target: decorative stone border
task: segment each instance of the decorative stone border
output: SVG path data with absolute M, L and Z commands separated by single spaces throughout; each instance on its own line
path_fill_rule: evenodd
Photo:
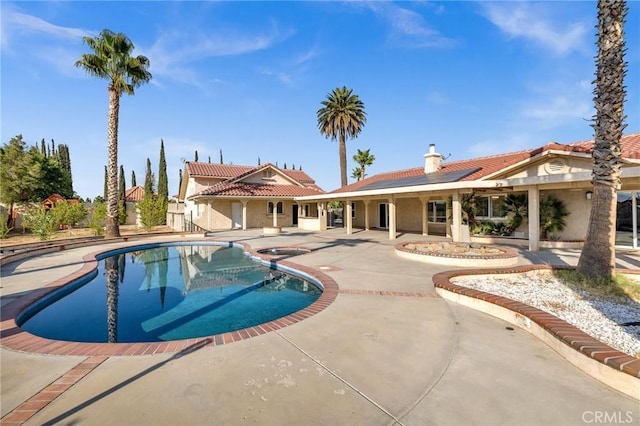
M 574 365 L 587 374 L 635 399 L 640 400 L 640 359 L 621 352 L 601 342 L 572 325 L 551 314 L 523 303 L 500 296 L 453 284 L 450 279 L 458 276 L 469 275 L 520 274 L 563 269 L 574 269 L 570 267 L 552 267 L 548 265 L 526 265 L 513 268 L 505 268 L 496 270 L 474 269 L 459 271 L 447 271 L 433 275 L 433 282 L 437 292 L 444 298 L 489 314 L 522 328 L 540 339 Z
M 247 243 L 237 242 L 215 241 L 225 244 L 240 246 L 251 256 L 259 259 L 264 263 L 310 277 L 323 285 L 322 294 L 315 302 L 301 310 L 266 323 L 243 329 L 211 336 L 163 342 L 131 343 L 94 343 L 59 341 L 39 337 L 25 331 L 17 326 L 16 319 L 20 313 L 30 305 L 50 293 L 96 270 L 98 265 L 96 256 L 109 250 L 102 250 L 83 256 L 83 265 L 78 271 L 51 283 L 42 288 L 30 292 L 3 307 L 0 313 L 0 346 L 16 351 L 52 355 L 111 356 L 129 356 L 179 352 L 194 346 L 216 346 L 250 338 L 277 330 L 294 324 L 321 312 L 333 302 L 339 293 L 339 288 L 336 282 L 326 274 L 308 267 L 262 255 L 250 247 Z M 188 242 L 201 243 L 202 239 L 193 241 L 180 241 L 180 243 Z M 170 243 L 175 241 L 154 242 L 154 244 Z
M 449 266 L 476 267 L 503 267 L 517 265 L 519 253 L 515 248 L 501 246 L 497 248 L 503 252 L 499 254 L 490 254 L 473 256 L 462 254 L 438 253 L 431 253 L 405 248 L 409 244 L 426 244 L 431 242 L 421 241 L 411 241 L 394 245 L 396 254 L 406 259 Z M 453 245 L 458 243 L 449 243 Z

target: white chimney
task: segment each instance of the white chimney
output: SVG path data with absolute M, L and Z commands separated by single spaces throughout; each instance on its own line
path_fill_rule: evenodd
M 425 164 L 424 171 L 426 174 L 434 172 L 440 169 L 441 158 L 441 154 L 435 152 L 435 144 L 430 144 L 428 153 L 424 155 L 425 160 Z

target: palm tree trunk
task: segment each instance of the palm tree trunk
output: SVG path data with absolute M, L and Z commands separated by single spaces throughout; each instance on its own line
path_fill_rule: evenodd
M 588 227 L 588 235 L 578 263 L 578 272 L 586 275 L 598 277 L 612 277 L 615 270 L 615 235 L 617 196 L 615 188 L 609 185 L 594 182 L 591 214 Z
M 340 161 L 341 183 L 341 187 L 347 186 L 347 171 L 346 148 L 346 135 L 341 131 L 339 139 L 339 153 Z
M 612 277 L 615 271 L 615 232 L 617 193 L 620 183 L 620 172 L 621 154 L 620 139 L 625 126 L 623 108 L 625 93 L 624 81 L 625 71 L 624 53 L 625 49 L 624 32 L 625 17 L 627 10 L 624 0 L 598 0 L 598 49 L 594 98 L 596 113 L 594 125 L 593 172 L 593 190 L 592 205 L 586 241 L 579 260 L 577 271 L 583 274 L 596 277 Z
M 109 343 L 117 343 L 118 339 L 117 334 L 118 324 L 117 326 L 118 302 L 118 296 L 119 290 L 118 286 L 119 278 L 117 259 L 115 256 L 110 256 L 105 259 L 106 280 L 107 290 L 107 337 Z
M 118 185 L 117 181 L 118 165 L 117 153 L 118 147 L 118 131 L 119 109 L 119 95 L 115 89 L 109 88 L 109 95 L 108 130 L 108 154 L 107 177 L 107 188 L 108 194 L 107 205 L 107 209 L 105 221 L 105 238 L 113 238 L 120 237 L 119 227 L 118 202 Z

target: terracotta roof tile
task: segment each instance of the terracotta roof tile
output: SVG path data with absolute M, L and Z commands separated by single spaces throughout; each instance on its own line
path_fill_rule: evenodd
M 135 186 L 133 187 L 125 190 L 125 201 L 128 202 L 139 202 L 143 200 L 144 196 L 144 188 L 141 186 Z
M 233 183 L 222 182 L 212 186 L 201 192 L 188 198 L 196 198 L 200 196 L 218 196 L 235 197 L 233 196 L 244 197 L 248 196 L 255 197 L 290 197 L 316 195 L 325 193 L 312 187 L 292 185 L 255 184 L 251 183 L 237 182 Z
M 233 178 L 246 172 L 256 168 L 253 166 L 248 166 L 232 165 L 208 163 L 192 162 L 187 162 L 186 167 L 190 176 L 225 178 Z
M 566 144 L 561 144 L 553 142 L 541 147 L 527 150 L 451 162 L 444 162 L 439 170 L 433 173 L 438 174 L 479 168 L 479 170 L 464 177 L 460 181 L 466 181 L 479 180 L 525 160 L 535 157 L 549 150 L 591 154 L 594 141 L 590 140 Z M 377 174 L 331 192 L 332 193 L 341 193 L 357 191 L 375 182 L 387 181 L 424 175 L 424 166 L 419 167 Z M 624 158 L 640 159 L 640 133 L 622 136 L 621 143 Z

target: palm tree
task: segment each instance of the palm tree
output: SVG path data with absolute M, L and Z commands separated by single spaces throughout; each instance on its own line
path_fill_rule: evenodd
M 341 186 L 347 186 L 346 138 L 356 138 L 362 130 L 366 121 L 366 114 L 363 103 L 358 96 L 353 94 L 353 90 L 343 86 L 342 88 L 337 88 L 327 95 L 327 99 L 321 102 L 323 106 L 317 112 L 318 127 L 324 136 L 333 140 L 338 140 L 339 144 L 339 149 L 341 180 Z
M 359 167 L 355 167 L 352 171 L 351 179 L 352 178 L 356 180 L 356 181 L 360 181 L 362 178 L 361 179 L 362 173 L 362 169 Z
M 363 151 L 358 149 L 356 154 L 352 157 L 354 161 L 359 164 L 361 171 L 358 180 L 363 180 L 366 176 L 366 167 L 372 165 L 375 160 L 375 156 L 370 153 L 370 149 Z
M 620 141 L 625 124 L 623 110 L 625 95 L 624 79 L 626 64 L 624 60 L 625 47 L 624 34 L 624 24 L 627 11 L 625 0 L 598 0 L 598 52 L 596 62 L 596 76 L 594 94 L 594 101 L 596 113 L 593 125 L 594 130 L 593 167 L 592 174 L 593 192 L 591 212 L 586 239 L 578 264 L 577 271 L 588 276 L 611 278 L 615 270 L 615 230 L 617 195 L 620 179 L 621 150 Z
M 117 154 L 119 110 L 120 98 L 123 93 L 133 95 L 136 88 L 150 81 L 152 76 L 148 71 L 149 65 L 149 59 L 144 56 L 130 56 L 135 47 L 125 34 L 112 32 L 106 29 L 94 38 L 84 36 L 83 41 L 92 49 L 93 53 L 82 54 L 80 59 L 75 63 L 76 67 L 83 68 L 90 75 L 100 78 L 109 80 L 108 90 L 109 96 L 108 127 L 108 151 L 107 184 L 108 192 L 105 225 L 105 237 L 120 237 L 118 218 L 118 187 L 117 183 L 118 163 Z

